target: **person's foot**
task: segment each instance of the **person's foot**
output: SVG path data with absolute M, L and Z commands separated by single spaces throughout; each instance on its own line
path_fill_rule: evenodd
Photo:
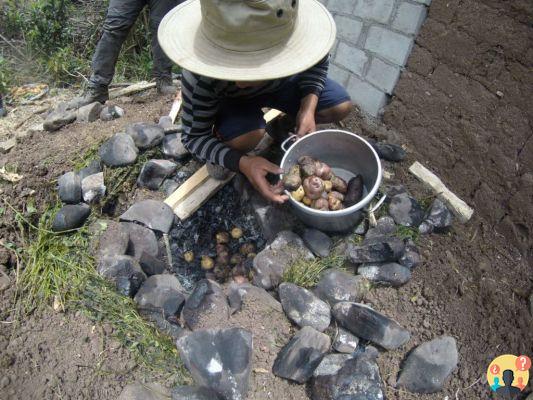
M 80 96 L 75 98 L 70 102 L 68 104 L 67 109 L 76 109 L 81 107 L 95 102 L 99 102 L 103 104 L 109 99 L 109 94 L 107 86 L 91 86 Z
M 167 77 L 165 76 L 166 77 L 161 77 L 156 79 L 156 85 L 157 93 L 163 95 L 169 95 L 176 94 L 177 90 L 177 86 L 173 84 L 172 79 L 171 77 Z
M 219 165 L 213 164 L 207 161 L 206 165 L 209 176 L 217 180 L 223 180 L 227 179 L 230 175 L 231 171 Z

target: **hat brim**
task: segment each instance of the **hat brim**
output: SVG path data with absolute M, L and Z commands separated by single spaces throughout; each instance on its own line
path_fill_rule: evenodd
M 198 74 L 216 79 L 234 81 L 253 81 L 274 79 L 289 76 L 304 71 L 319 62 L 330 50 L 335 40 L 336 32 L 335 23 L 331 15 L 322 4 L 315 0 L 300 0 L 295 28 L 290 38 L 286 41 L 269 49 L 251 52 L 241 52 L 224 49 L 208 40 L 200 28 L 202 16 L 199 0 L 189 0 L 172 9 L 162 20 L 158 30 L 158 40 L 165 53 L 170 59 L 183 68 Z

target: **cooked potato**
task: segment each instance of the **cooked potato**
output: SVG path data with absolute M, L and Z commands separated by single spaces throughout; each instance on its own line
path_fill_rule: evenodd
M 296 190 L 291 192 L 291 196 L 297 201 L 301 202 L 303 199 L 305 195 L 305 190 L 304 192 L 303 186 L 299 186 Z
M 300 172 L 300 166 L 298 165 L 294 165 L 294 166 L 290 168 L 289 172 L 283 176 L 283 184 L 286 190 L 293 191 L 297 189 L 302 183 Z
M 209 270 L 213 269 L 215 264 L 214 261 L 211 257 L 207 256 L 202 256 L 201 259 L 201 268 L 205 270 Z
M 230 233 L 232 238 L 237 240 L 241 238 L 243 236 L 243 232 L 241 228 L 237 227 L 234 227 L 231 231 Z
M 216 235 L 216 242 L 220 244 L 226 244 L 230 242 L 230 236 L 227 232 L 221 231 L 223 232 L 218 232 Z
M 322 194 L 324 190 L 324 185 L 322 180 L 316 176 L 311 176 L 304 179 L 303 186 L 305 194 L 309 199 L 314 200 L 318 199 Z
M 331 179 L 333 190 L 337 191 L 344 194 L 347 190 L 347 183 L 341 178 L 334 175 L 331 178 Z

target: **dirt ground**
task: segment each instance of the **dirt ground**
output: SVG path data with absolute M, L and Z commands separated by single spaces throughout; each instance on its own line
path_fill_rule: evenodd
M 355 111 L 346 123 L 346 129 L 382 139 L 396 140 L 408 149 L 408 160 L 398 165 L 385 165 L 395 182 L 403 182 L 418 199 L 427 195 L 422 186 L 406 171 L 412 161 L 419 160 L 439 175 L 448 186 L 476 210 L 473 219 L 466 225 L 456 224 L 449 234 L 428 236 L 419 241 L 425 263 L 415 270 L 411 281 L 399 289 L 376 289 L 368 300 L 375 308 L 392 317 L 412 332 L 412 338 L 405 348 L 381 354 L 378 360 L 389 400 L 485 399 L 491 397 L 484 376 L 491 360 L 500 354 L 533 355 L 533 319 L 528 309 L 528 298 L 533 286 L 533 204 L 533 110 L 531 106 L 533 53 L 533 3 L 527 0 L 506 1 L 488 0 L 434 0 L 390 105 L 386 107 L 383 125 L 369 125 Z M 74 313 L 58 314 L 50 310 L 23 320 L 15 330 L 9 318 L 12 289 L 0 293 L 0 376 L 4 374 L 10 378 L 0 392 L 12 399 L 26 398 L 77 399 L 87 398 L 114 399 L 126 383 L 135 379 L 155 380 L 159 379 L 135 364 L 126 350 L 116 347 L 109 332 Z M 71 125 L 55 133 L 37 133 L 22 139 L 10 153 L 0 156 L 0 166 L 14 167 L 25 177 L 18 185 L 1 184 L 2 195 L 18 208 L 28 202 L 27 189 L 34 189 L 37 208 L 54 196 L 55 179 L 68 170 L 88 148 L 117 132 L 128 123 L 142 120 L 151 121 L 168 112 L 171 101 L 149 92 L 139 100 L 122 99 L 116 103 L 126 108 L 126 116 L 113 122 Z M 459 367 L 442 392 L 432 395 L 414 395 L 394 388 L 401 360 L 415 345 L 442 334 L 452 335 L 458 342 Z M 257 334 L 262 342 L 287 340 L 289 327 L 279 322 L 279 329 L 270 336 Z M 6 241 L 17 240 L 11 229 L 12 221 L 2 217 L 0 221 L 0 236 Z M 293 399 L 305 398 L 298 387 L 290 392 Z M 266 356 L 253 361 L 266 366 L 273 360 Z M 259 388 L 252 396 L 258 399 L 268 398 Z M 21 131 L 36 122 L 36 117 L 23 124 Z M 258 383 L 262 380 L 260 371 L 251 378 Z M 259 322 L 248 329 L 261 329 Z M 241 323 L 254 321 L 243 316 Z

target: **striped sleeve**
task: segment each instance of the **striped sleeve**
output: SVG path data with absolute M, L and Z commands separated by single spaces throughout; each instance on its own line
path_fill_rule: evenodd
M 315 94 L 319 96 L 323 89 L 326 81 L 329 65 L 329 53 L 318 63 L 316 65 L 301 73 L 299 75 L 298 85 L 303 97 L 307 96 L 309 94 Z
M 233 171 L 239 171 L 239 161 L 242 155 L 239 151 L 233 150 L 216 138 L 213 133 L 213 127 L 218 109 L 219 103 L 219 98 L 214 89 L 214 80 L 197 75 L 183 69 L 182 74 L 182 123 L 183 127 L 182 142 L 187 150 L 201 160 L 220 165 Z

